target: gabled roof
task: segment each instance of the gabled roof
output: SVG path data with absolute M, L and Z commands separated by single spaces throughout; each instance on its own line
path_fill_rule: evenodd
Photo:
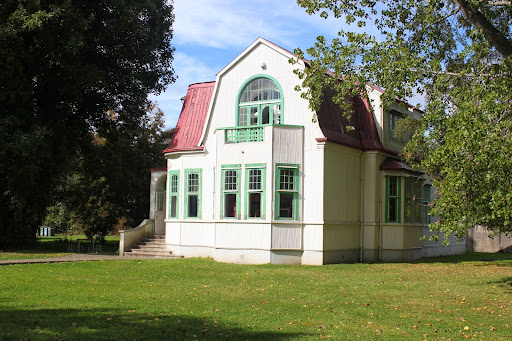
M 167 153 L 189 151 L 202 150 L 204 147 L 199 145 L 202 133 L 210 104 L 215 82 L 207 82 L 190 85 L 188 89 L 180 116 L 171 141 L 163 153 Z
M 317 114 L 319 125 L 328 142 L 329 141 L 356 148 L 363 150 L 385 150 L 379 138 L 375 122 L 374 116 L 371 111 L 370 105 L 367 100 L 359 96 L 350 100 L 353 104 L 353 111 L 351 114 L 350 121 L 343 117 L 341 108 L 333 102 L 333 98 L 335 94 L 333 89 L 328 89 L 324 91 L 324 98 Z M 349 125 L 356 129 L 347 131 Z
M 252 44 L 243 51 L 234 59 L 226 66 L 220 71 L 219 71 L 216 76 L 218 82 L 222 76 L 232 68 L 241 60 L 254 49 L 260 45 L 264 45 L 272 49 L 287 58 L 295 58 L 299 64 L 302 62 L 307 63 L 307 60 L 300 60 L 297 55 L 259 36 Z M 205 124 L 200 138 L 199 143 L 202 144 L 205 137 L 206 132 L 208 124 Z M 213 110 L 213 100 L 212 104 L 209 109 L 207 115 L 207 123 L 209 122 L 212 110 Z M 217 94 L 217 87 L 215 87 L 214 92 L 214 101 Z M 216 83 L 220 85 L 220 82 Z

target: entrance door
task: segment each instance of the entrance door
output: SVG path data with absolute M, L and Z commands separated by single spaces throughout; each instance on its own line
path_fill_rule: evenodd
M 166 180 L 162 180 L 157 188 L 156 195 L 156 199 L 155 222 L 155 235 L 165 235 L 165 196 Z

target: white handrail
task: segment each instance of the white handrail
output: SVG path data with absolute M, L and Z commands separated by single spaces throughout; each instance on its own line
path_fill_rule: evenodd
M 120 230 L 120 236 L 119 255 L 124 257 L 124 252 L 130 249 L 134 245 L 138 242 L 144 239 L 149 235 L 153 234 L 154 220 L 150 219 L 145 219 L 140 225 L 135 228 L 127 230 Z

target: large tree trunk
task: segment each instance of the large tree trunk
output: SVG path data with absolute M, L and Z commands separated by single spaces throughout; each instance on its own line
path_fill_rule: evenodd
M 483 34 L 490 44 L 496 48 L 496 50 L 506 58 L 512 55 L 512 42 L 493 25 L 482 13 L 475 9 L 465 0 L 453 0 L 461 10 L 466 18 L 468 18 L 476 27 L 481 29 Z

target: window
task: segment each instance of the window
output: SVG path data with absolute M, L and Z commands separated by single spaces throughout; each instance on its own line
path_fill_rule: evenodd
M 401 177 L 395 176 L 386 176 L 386 199 L 385 222 L 395 222 L 400 223 L 401 219 L 401 212 L 400 208 L 401 202 L 401 195 L 400 197 L 401 189 Z
M 298 176 L 299 172 L 299 166 L 295 165 L 277 164 L 276 169 L 276 211 L 275 213 L 276 219 L 285 219 L 298 220 L 298 189 L 299 180 Z
M 163 181 L 159 182 L 158 187 L 156 193 L 156 211 L 159 212 L 164 212 L 165 204 L 165 197 L 166 183 L 166 179 L 163 179 Z
M 239 183 L 240 165 L 233 165 L 229 166 L 222 166 L 222 203 L 221 207 L 222 211 L 222 218 L 239 218 L 240 216 L 239 201 L 240 203 L 239 194 Z
M 394 131 L 396 128 L 398 120 L 399 120 L 404 117 L 403 116 L 402 114 L 398 112 L 393 110 L 388 113 L 389 117 L 388 128 L 388 137 L 390 141 L 397 143 L 401 143 L 394 135 Z
M 423 219 L 422 223 L 426 224 L 430 224 L 430 217 L 428 214 L 429 209 L 429 205 L 431 198 L 431 185 L 427 184 L 423 186 Z
M 179 171 L 169 171 L 169 177 L 170 181 L 169 190 L 169 201 L 168 218 L 178 218 L 178 209 L 179 187 Z
M 247 165 L 246 168 L 246 216 L 249 218 L 264 218 L 265 216 L 265 164 L 259 165 Z
M 280 87 L 272 80 L 268 78 L 260 77 L 252 80 L 243 88 L 239 96 L 237 122 L 237 126 L 252 126 L 270 124 L 282 124 L 282 107 L 283 107 L 281 91 Z
M 185 170 L 185 177 L 186 181 L 185 186 L 185 218 L 201 218 L 201 169 L 191 169 L 189 170 Z
M 405 210 L 404 214 L 406 223 L 422 223 L 422 211 L 423 189 L 423 182 L 420 178 L 410 177 L 405 177 Z

